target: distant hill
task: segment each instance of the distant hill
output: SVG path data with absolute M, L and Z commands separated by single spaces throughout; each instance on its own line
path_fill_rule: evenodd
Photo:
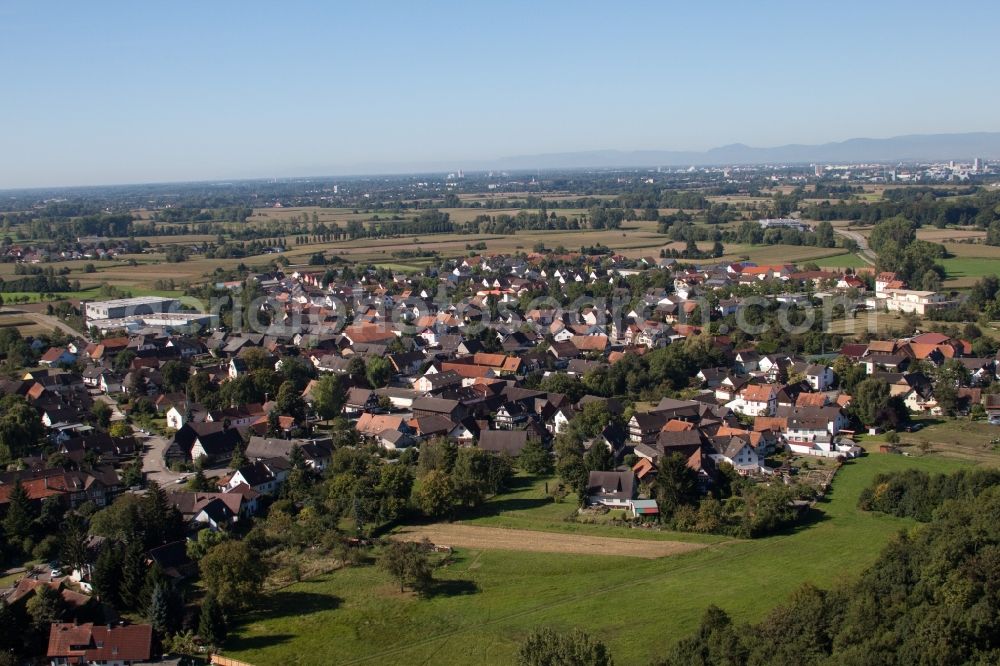
M 970 161 L 975 158 L 1000 159 L 1000 132 L 976 132 L 976 133 L 909 135 L 881 139 L 859 138 L 816 145 L 791 144 L 777 147 L 753 147 L 742 144 L 733 144 L 704 151 L 622 151 L 606 150 L 515 156 L 484 162 L 483 168 L 514 170 L 598 167 L 685 166 L 744 164 L 780 164 L 842 162 L 875 162 L 955 160 Z

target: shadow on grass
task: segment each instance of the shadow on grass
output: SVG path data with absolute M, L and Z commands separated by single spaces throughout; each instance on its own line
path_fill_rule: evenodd
M 508 481 L 506 490 L 501 492 L 516 492 L 520 490 L 524 490 L 530 488 L 538 481 L 540 477 L 528 476 L 514 476 Z
M 450 597 L 471 595 L 479 592 L 479 587 L 474 581 L 466 580 L 435 580 L 431 587 L 425 592 L 425 596 L 432 598 L 435 597 Z
M 225 645 L 227 650 L 239 651 L 263 649 L 286 643 L 296 637 L 290 634 L 270 634 L 267 635 L 229 638 Z
M 342 599 L 334 595 L 301 591 L 283 590 L 266 595 L 259 606 L 237 618 L 236 625 L 241 626 L 264 619 L 273 619 L 287 617 L 293 617 L 308 613 L 336 610 L 342 604 Z
M 832 519 L 820 507 L 826 500 L 820 502 L 815 506 L 805 509 L 801 515 L 793 522 L 771 532 L 766 536 L 786 536 L 795 534 L 799 532 L 807 530 L 821 523 Z
M 462 512 L 458 515 L 459 519 L 496 516 L 506 513 L 531 510 L 552 503 L 552 498 L 546 497 L 544 498 L 518 498 L 496 499 Z

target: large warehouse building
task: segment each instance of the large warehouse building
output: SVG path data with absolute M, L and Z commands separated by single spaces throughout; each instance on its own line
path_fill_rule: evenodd
M 86 303 L 85 312 L 87 320 L 118 319 L 132 316 L 162 313 L 178 310 L 180 303 L 178 299 L 153 296 L 143 296 L 145 297 L 124 298 Z

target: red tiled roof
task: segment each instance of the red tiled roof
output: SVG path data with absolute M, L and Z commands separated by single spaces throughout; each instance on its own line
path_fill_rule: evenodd
M 66 352 L 65 348 L 52 347 L 43 354 L 40 359 L 41 362 L 46 362 L 50 363 L 54 362 L 60 358 L 62 354 Z
M 803 392 L 798 395 L 795 403 L 797 407 L 823 407 L 826 403 L 826 395 L 822 393 L 807 393 Z
M 753 402 L 769 402 L 776 392 L 776 387 L 772 385 L 749 385 L 742 390 L 740 394 L 743 400 Z
M 604 335 L 586 336 L 581 336 L 575 335 L 570 340 L 575 347 L 581 351 L 604 351 L 608 344 L 608 337 Z
M 385 341 L 390 340 L 396 337 L 393 331 L 386 326 L 373 324 L 362 324 L 345 328 L 343 334 L 347 337 L 354 343 L 367 343 Z
M 51 657 L 81 657 L 88 662 L 147 661 L 151 658 L 152 630 L 151 625 L 108 626 L 96 626 L 91 623 L 80 625 L 69 623 L 53 623 L 51 627 L 47 655 Z
M 765 417 L 759 416 L 755 418 L 753 426 L 754 431 L 759 432 L 766 430 L 770 430 L 774 432 L 784 432 L 787 428 L 787 418 L 783 417 Z
M 661 429 L 661 432 L 672 432 L 689 431 L 694 429 L 694 424 L 676 419 L 668 420 Z
M 492 371 L 493 373 L 493 368 L 486 366 L 473 364 L 449 362 L 443 362 L 441 365 L 441 372 L 452 371 L 464 378 L 487 378 Z

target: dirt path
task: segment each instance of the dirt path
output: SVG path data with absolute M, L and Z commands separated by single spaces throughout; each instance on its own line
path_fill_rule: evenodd
M 426 538 L 436 545 L 463 548 L 547 552 L 636 557 L 652 559 L 674 555 L 702 548 L 705 544 L 683 542 L 592 536 L 454 524 L 434 524 L 436 525 L 404 527 L 393 536 L 408 541 L 417 541 Z

